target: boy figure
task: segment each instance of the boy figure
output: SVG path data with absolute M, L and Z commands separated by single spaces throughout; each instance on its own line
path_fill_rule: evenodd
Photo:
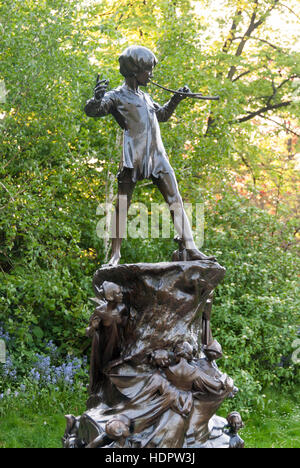
M 194 242 L 192 232 L 179 191 L 174 171 L 170 164 L 163 145 L 158 122 L 163 122 L 169 119 L 179 103 L 186 96 L 175 94 L 163 107 L 152 101 L 150 96 L 139 89 L 140 86 L 147 86 L 157 63 L 155 55 L 147 48 L 140 46 L 130 46 L 119 56 L 120 72 L 125 78 L 125 82 L 122 86 L 107 92 L 108 81 L 104 80 L 97 82 L 94 93 L 94 97 L 87 102 L 85 108 L 86 114 L 91 117 L 100 117 L 111 113 L 124 131 L 123 150 L 123 156 L 118 175 L 118 195 L 116 207 L 116 231 L 115 236 L 112 240 L 112 257 L 108 265 L 117 265 L 121 257 L 120 253 L 123 234 L 126 228 L 126 217 L 131 201 L 133 191 L 137 181 L 151 178 L 162 194 L 169 207 L 176 231 L 186 250 L 186 260 L 197 260 L 210 259 L 198 250 Z M 179 88 L 179 92 L 188 93 L 189 87 Z

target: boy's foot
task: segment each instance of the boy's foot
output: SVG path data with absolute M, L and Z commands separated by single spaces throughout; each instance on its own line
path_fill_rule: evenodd
M 119 264 L 121 256 L 119 253 L 115 253 L 107 264 L 103 264 L 102 267 L 115 266 L 117 266 Z
M 185 249 L 186 253 L 187 261 L 204 260 L 216 261 L 216 258 L 213 256 L 208 257 L 197 249 Z

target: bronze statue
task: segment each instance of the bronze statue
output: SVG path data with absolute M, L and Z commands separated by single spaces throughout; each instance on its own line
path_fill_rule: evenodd
M 182 88 L 162 107 L 152 101 L 149 95 L 139 90 L 139 85 L 146 86 L 157 62 L 153 53 L 144 47 L 133 46 L 125 50 L 120 58 L 120 71 L 125 77 L 125 84 L 107 93 L 107 80 L 97 81 L 95 95 L 86 105 L 86 114 L 96 117 L 111 113 L 124 130 L 123 158 L 118 177 L 119 186 L 117 208 L 118 230 L 113 245 L 111 262 L 96 271 L 93 281 L 96 308 L 90 319 L 86 334 L 92 338 L 89 395 L 86 412 L 80 417 L 66 415 L 67 425 L 63 440 L 64 447 L 71 448 L 244 448 L 244 442 L 237 433 L 243 425 L 240 413 L 231 412 L 226 419 L 215 415 L 225 398 L 233 398 L 238 390 L 230 376 L 220 370 L 215 361 L 223 357 L 222 346 L 212 337 L 211 316 L 214 290 L 224 277 L 225 269 L 196 249 L 180 196 L 174 172 L 170 165 L 161 140 L 158 122 L 167 120 L 183 98 L 192 97 L 188 88 Z M 144 178 L 150 178 L 159 188 L 170 208 L 178 235 L 178 248 L 170 262 L 126 264 L 119 265 L 122 236 L 121 196 L 127 196 L 126 209 L 128 209 L 135 183 Z
M 89 327 L 86 330 L 87 336 L 92 337 L 92 345 L 90 367 L 91 365 L 90 380 L 90 392 L 96 394 L 104 378 L 103 371 L 106 365 L 115 358 L 119 357 L 123 343 L 123 336 L 128 317 L 128 312 L 126 306 L 122 303 L 123 297 L 122 291 L 119 285 L 106 281 L 102 285 L 101 292 L 100 290 L 101 298 L 92 299 L 98 304 L 94 313 L 90 319 Z
M 228 428 L 229 428 L 227 432 L 230 436 L 230 443 L 229 448 L 244 448 L 244 440 L 238 435 L 238 431 L 245 426 L 242 420 L 241 415 L 236 411 L 232 411 L 227 417 L 228 424 Z
M 107 421 L 105 425 L 105 430 L 91 442 L 85 448 L 95 448 L 108 447 L 111 445 L 118 448 L 126 448 L 126 439 L 129 437 L 133 430 L 132 425 L 130 419 L 123 415 L 119 415 Z
M 112 240 L 112 256 L 108 265 L 116 265 L 120 262 L 122 238 L 125 228 L 126 218 L 122 210 L 129 209 L 134 188 L 138 180 L 151 179 L 160 191 L 169 207 L 175 228 L 184 245 L 186 260 L 201 260 L 209 258 L 199 251 L 195 244 L 190 224 L 184 209 L 182 199 L 180 195 L 174 171 L 170 164 L 162 141 L 158 122 L 165 122 L 170 118 L 179 103 L 189 95 L 191 90 L 186 86 L 179 89 L 163 107 L 158 104 L 146 93 L 140 90 L 140 86 L 146 87 L 150 80 L 157 62 L 155 55 L 147 48 L 140 46 L 130 46 L 119 56 L 120 72 L 125 78 L 124 85 L 107 92 L 108 80 L 97 80 L 93 98 L 86 103 L 85 110 L 86 114 L 91 117 L 101 117 L 111 113 L 124 132 L 123 156 L 118 174 L 118 195 L 116 207 L 116 229 L 115 236 Z M 125 206 L 121 204 L 125 198 Z

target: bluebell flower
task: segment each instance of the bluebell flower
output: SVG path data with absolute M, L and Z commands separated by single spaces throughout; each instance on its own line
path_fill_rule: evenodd
M 32 368 L 30 372 L 30 376 L 35 382 L 39 382 L 40 380 L 40 374 L 37 369 L 33 368 Z
M 7 344 L 10 340 L 10 337 L 8 333 L 4 331 L 3 327 L 1 325 L 0 330 L 0 339 L 4 340 Z
M 16 380 L 17 376 L 17 372 L 15 368 L 12 360 L 10 356 L 7 353 L 6 358 L 6 362 L 3 364 L 2 369 L 3 376 L 11 379 L 12 380 Z
M 52 340 L 50 340 L 46 345 L 50 353 L 50 356 L 53 358 L 57 358 L 59 355 L 59 350 L 55 344 L 54 344 Z

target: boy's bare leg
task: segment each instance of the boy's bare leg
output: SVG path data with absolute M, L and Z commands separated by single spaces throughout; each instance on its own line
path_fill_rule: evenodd
M 156 184 L 163 196 L 166 202 L 169 206 L 174 225 L 178 235 L 183 241 L 187 255 L 187 260 L 215 260 L 215 257 L 208 257 L 197 249 L 194 240 L 190 224 L 188 218 L 184 209 L 182 199 L 179 192 L 178 186 L 174 172 L 172 172 L 165 174 L 161 174 L 158 179 L 153 179 L 154 183 Z
M 124 234 L 126 231 L 127 215 L 130 205 L 134 188 L 136 183 L 131 180 L 131 176 L 130 171 L 126 171 L 118 180 L 118 193 L 116 205 L 113 231 L 112 236 L 112 255 L 110 260 L 108 263 L 109 266 L 114 266 L 118 265 L 121 257 L 121 247 L 123 239 Z

